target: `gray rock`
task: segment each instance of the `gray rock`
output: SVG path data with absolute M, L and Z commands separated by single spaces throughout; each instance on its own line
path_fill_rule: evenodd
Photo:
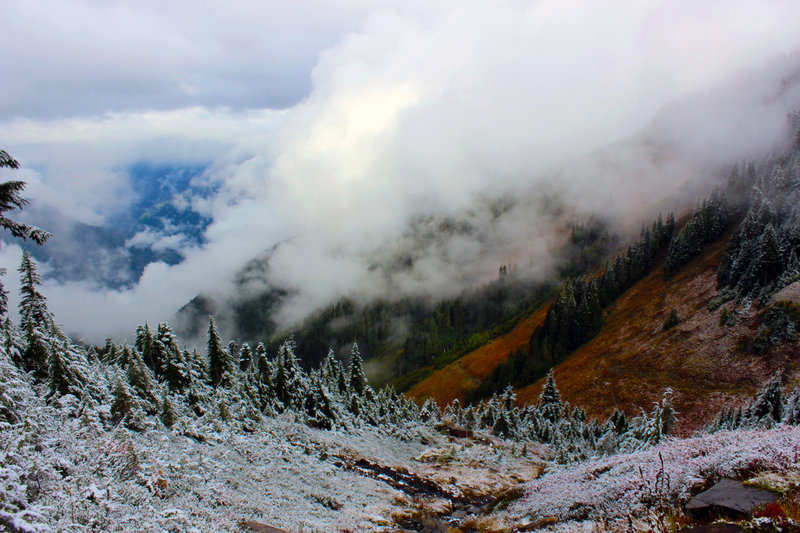
M 700 493 L 690 500 L 686 509 L 693 512 L 701 512 L 713 508 L 719 508 L 749 515 L 757 507 L 776 501 L 776 496 L 771 492 L 761 489 L 746 486 L 736 480 L 723 479 L 708 490 Z

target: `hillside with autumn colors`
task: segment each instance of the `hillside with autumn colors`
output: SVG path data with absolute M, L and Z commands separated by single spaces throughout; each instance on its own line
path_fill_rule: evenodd
M 674 393 L 676 410 L 681 414 L 677 431 L 687 434 L 707 424 L 722 407 L 743 402 L 777 374 L 788 387 L 800 384 L 800 348 L 793 324 L 779 342 L 762 343 L 759 339 L 772 334 L 771 309 L 788 309 L 794 317 L 800 301 L 800 283 L 790 265 L 798 264 L 791 245 L 775 246 L 776 255 L 782 252 L 787 269 L 778 268 L 761 276 L 772 283 L 770 290 L 760 290 L 758 276 L 748 274 L 749 292 L 736 294 L 736 288 L 726 287 L 721 277 L 733 262 L 731 256 L 749 232 L 751 240 L 760 242 L 761 254 L 750 261 L 752 270 L 767 262 L 767 238 L 753 230 L 759 223 L 763 232 L 774 232 L 781 215 L 798 207 L 777 192 L 781 188 L 794 196 L 798 195 L 790 184 L 796 182 L 796 156 L 768 169 L 757 179 L 751 169 L 752 191 L 745 208 L 734 210 L 731 221 L 715 230 L 716 235 L 704 237 L 692 255 L 676 266 L 676 240 L 693 232 L 705 215 L 706 204 L 682 221 L 668 253 L 660 256 L 648 273 L 602 310 L 602 329 L 552 367 L 562 393 L 567 400 L 586 409 L 591 416 L 608 417 L 616 408 L 633 415 L 642 406 L 657 402 L 668 388 Z M 408 393 L 419 401 L 429 397 L 444 405 L 456 398 L 461 402 L 475 398 L 475 392 L 487 378 L 499 375 L 514 353 L 531 352 L 521 357 L 537 357 L 531 346 L 533 333 L 543 325 L 554 303 L 550 301 L 522 320 L 510 332 L 438 370 L 410 389 Z M 543 377 L 534 382 L 515 387 L 519 405 L 536 401 L 542 387 Z M 784 230 L 784 235 L 794 235 L 793 231 Z

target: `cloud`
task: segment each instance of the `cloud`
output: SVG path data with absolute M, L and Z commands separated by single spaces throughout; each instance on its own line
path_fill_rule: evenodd
M 239 0 L 222 3 L 202 0 L 167 2 L 148 0 L 134 2 L 95 0 L 10 0 L 0 5 L 0 16 L 4 22 L 0 45 L 4 51 L 1 71 L 5 87 L 0 105 L 0 118 L 27 117 L 46 118 L 80 115 L 97 115 L 112 111 L 167 110 L 192 106 L 244 108 L 287 107 L 302 99 L 309 91 L 308 74 L 320 51 L 334 44 L 342 32 L 354 29 L 369 10 L 386 3 L 381 1 L 343 0 L 299 0 L 291 2 L 252 2 Z
M 137 322 L 163 320 L 201 290 L 229 292 L 236 273 L 247 261 L 279 242 L 270 259 L 270 283 L 301 289 L 283 312 L 287 322 L 340 295 L 449 294 L 495 277 L 499 263 L 532 264 L 541 276 L 549 272 L 558 231 L 554 197 L 567 202 L 577 214 L 598 211 L 630 220 L 687 194 L 687 184 L 727 158 L 757 151 L 776 141 L 785 124 L 785 113 L 800 103 L 793 88 L 778 96 L 771 92 L 783 73 L 797 71 L 797 8 L 794 2 L 573 2 L 448 2 L 344 6 L 345 22 L 326 25 L 331 32 L 324 45 L 315 44 L 312 62 L 284 55 L 259 40 L 256 19 L 236 8 L 216 19 L 207 39 L 188 24 L 218 12 L 204 5 L 179 28 L 158 34 L 153 45 L 137 33 L 145 27 L 152 36 L 158 7 L 147 3 L 109 48 L 117 60 L 141 44 L 141 58 L 153 59 L 152 77 L 139 57 L 114 75 L 111 89 L 97 80 L 112 60 L 102 57 L 83 59 L 80 84 L 98 88 L 108 99 L 74 108 L 114 109 L 127 98 L 150 110 L 107 113 L 100 118 L 39 121 L 48 106 L 37 102 L 21 106 L 30 117 L 6 121 L 13 147 L 41 164 L 32 195 L 69 198 L 78 213 L 82 207 L 102 218 L 101 202 L 125 187 L 124 177 L 110 175 L 119 159 L 205 156 L 212 162 L 204 177 L 220 186 L 214 197 L 192 199 L 193 206 L 212 218 L 204 244 L 184 247 L 181 265 L 150 264 L 134 289 L 114 292 L 80 282 L 48 287 L 52 306 L 70 327 L 92 337 L 133 330 Z M 275 105 L 270 98 L 252 99 L 246 69 L 281 56 L 311 77 L 310 93 L 285 112 L 245 108 Z M 98 185 L 98 198 L 83 200 L 65 192 L 88 156 L 101 175 L 85 177 L 80 186 Z M 111 25 L 127 21 L 124 4 L 113 4 Z M 403 270 L 390 267 L 411 253 L 415 267 Z M 305 8 L 281 10 L 283 20 L 296 21 Z M 218 54 L 242 53 L 228 69 Z M 53 148 L 69 141 L 74 160 Z M 89 3 L 72 4 L 75 9 L 103 10 Z M 496 198 L 510 199 L 500 217 Z M 50 168 L 45 162 L 63 159 L 70 164 Z M 300 37 L 311 31 L 305 23 L 296 27 Z M 743 83 L 746 68 L 757 81 Z M 61 183 L 54 175 L 61 169 L 68 178 Z M 248 88 L 238 92 L 231 79 Z

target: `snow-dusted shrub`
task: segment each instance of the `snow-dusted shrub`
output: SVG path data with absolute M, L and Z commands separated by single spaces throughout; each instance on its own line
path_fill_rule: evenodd
M 739 478 L 763 471 L 800 474 L 800 428 L 787 426 L 769 430 L 757 429 L 751 430 L 723 431 L 680 440 L 669 439 L 650 449 L 565 465 L 555 465 L 540 478 L 529 483 L 524 497 L 510 509 L 510 515 L 555 516 L 562 520 L 598 520 L 602 519 L 623 520 L 629 513 L 635 516 L 646 514 L 652 489 L 658 478 L 668 476 L 669 484 L 660 487 L 664 492 L 663 497 L 678 506 L 701 488 L 723 478 Z M 663 457 L 663 471 L 659 459 Z

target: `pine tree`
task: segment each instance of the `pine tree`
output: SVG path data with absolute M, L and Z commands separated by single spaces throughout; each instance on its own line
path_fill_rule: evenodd
M 146 323 L 143 325 L 138 325 L 136 333 L 135 347 L 144 358 L 146 363 L 152 368 L 153 362 L 148 360 L 150 351 L 153 340 L 153 336 L 148 324 Z
M 537 407 L 542 416 L 546 419 L 552 422 L 556 422 L 560 418 L 563 405 L 555 380 L 552 368 L 548 373 L 544 387 L 538 398 Z
M 211 383 L 214 387 L 224 386 L 227 387 L 231 385 L 231 380 L 234 373 L 234 364 L 230 353 L 223 349 L 219 334 L 216 327 L 212 316 L 209 321 L 207 351 L 207 355 L 209 363 L 209 376 Z
M 124 379 L 117 379 L 113 394 L 113 401 L 111 407 L 111 414 L 112 420 L 115 424 L 120 422 L 130 413 L 134 410 L 134 399 Z
M 782 421 L 784 412 L 783 392 L 780 377 L 777 376 L 768 383 L 748 410 L 747 415 L 748 421 L 750 426 L 765 425 L 769 427 Z
M 14 221 L 5 216 L 6 211 L 24 208 L 29 202 L 20 196 L 26 184 L 21 181 L 11 181 L 0 184 L 0 228 L 7 229 L 15 238 L 30 239 L 37 244 L 42 245 L 50 237 L 49 233 L 32 226 Z M 0 149 L 0 168 L 19 169 L 19 163 L 6 152 Z M 7 293 L 1 280 L 0 282 L 0 317 L 6 314 L 8 304 Z M 0 277 L 6 273 L 6 269 L 0 268 Z
M 361 356 L 357 343 L 354 343 L 351 352 L 351 361 L 349 377 L 349 388 L 352 393 L 357 395 L 361 395 L 364 393 L 367 382 L 366 377 L 364 374 Z
M 249 344 L 247 343 L 243 343 L 240 348 L 239 355 L 239 367 L 242 372 L 247 372 L 250 368 L 252 364 L 253 360 L 253 354 Z
M 47 232 L 35 227 L 25 224 L 19 223 L 10 219 L 5 216 L 5 212 L 16 209 L 23 209 L 29 202 L 20 196 L 25 187 L 25 183 L 21 181 L 9 181 L 0 184 L 0 227 L 9 231 L 14 237 L 31 240 L 37 244 L 42 245 L 51 235 Z M 0 168 L 4 168 L 19 169 L 19 163 L 6 152 L 0 149 Z
M 21 265 L 18 270 L 21 276 L 20 294 L 21 298 L 19 306 L 20 320 L 20 325 L 23 330 L 39 328 L 46 332 L 53 323 L 47 309 L 45 298 L 38 289 L 41 284 L 41 279 L 37 271 L 35 264 L 27 250 L 23 250 Z
M 174 406 L 172 402 L 169 397 L 168 393 L 165 391 L 162 403 L 162 408 L 161 419 L 166 427 L 172 427 L 177 420 L 178 416 Z

